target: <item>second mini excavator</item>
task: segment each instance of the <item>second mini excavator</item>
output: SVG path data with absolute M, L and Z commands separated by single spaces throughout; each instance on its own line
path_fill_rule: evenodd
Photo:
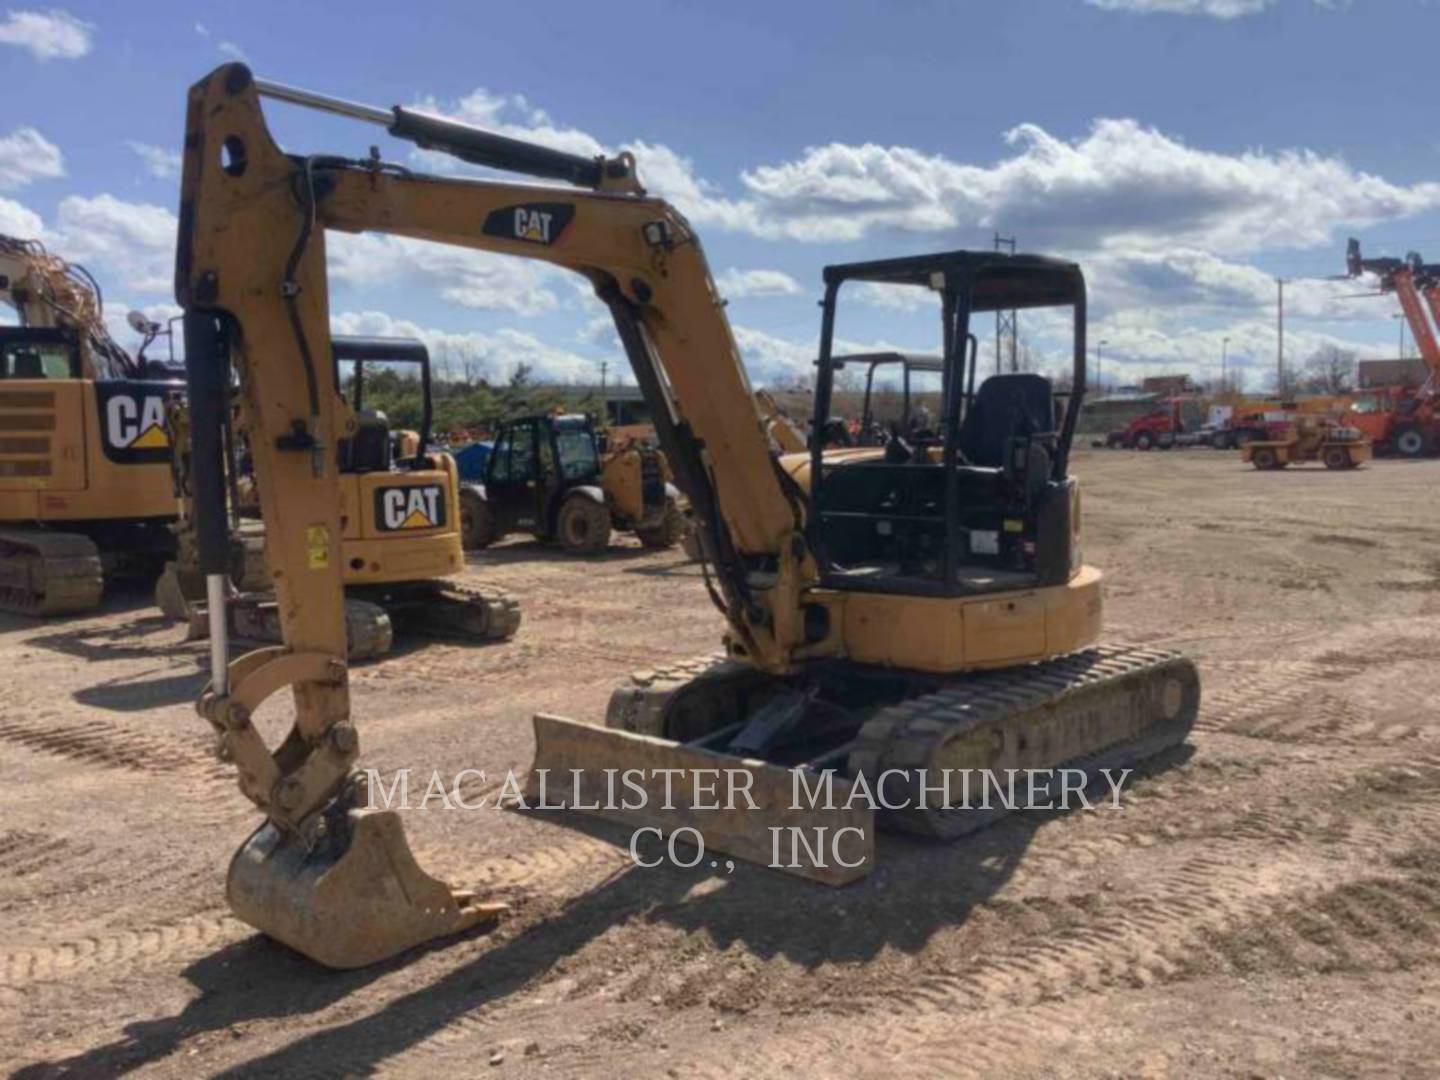
M 336 467 L 341 488 L 342 536 L 340 559 L 346 595 L 347 658 L 353 661 L 378 657 L 390 651 L 395 633 L 481 642 L 506 640 L 516 634 L 522 617 L 518 603 L 503 590 L 455 579 L 465 567 L 457 470 L 452 454 L 436 450 L 431 441 L 432 385 L 429 351 L 422 341 L 410 338 L 336 336 L 331 342 L 332 378 L 338 388 L 343 382 L 341 365 L 350 365 L 350 400 L 346 405 L 354 433 L 339 442 Z M 227 428 L 223 445 L 231 530 L 230 593 L 225 607 L 231 634 L 246 641 L 283 641 L 281 609 L 258 555 L 265 532 L 260 522 L 236 512 L 242 485 L 253 492 L 253 481 L 237 448 L 249 440 Z M 180 508 L 178 556 L 157 582 L 156 603 L 168 616 L 187 621 L 192 638 L 209 633 L 204 580 L 199 568 L 187 451 L 176 458 L 175 479 Z M 365 407 L 366 366 L 411 364 L 420 371 L 422 419 L 419 431 L 393 430 L 385 413 Z M 184 405 L 171 402 L 171 423 L 185 425 Z
M 226 662 L 221 646 L 201 708 L 265 820 L 231 861 L 227 896 L 239 917 L 329 966 L 354 967 L 494 917 L 495 909 L 422 873 L 408 848 L 397 813 L 368 806 L 344 660 L 341 494 L 333 457 L 338 440 L 353 434 L 327 364 L 326 230 L 370 230 L 547 261 L 585 275 L 608 306 L 681 488 L 694 508 L 714 600 L 725 618 L 725 659 L 639 677 L 612 698 L 606 728 L 537 716 L 536 772 L 563 773 L 587 802 L 628 769 L 648 796 L 636 812 L 663 828 L 698 827 L 707 845 L 770 863 L 772 828 L 832 829 L 834 861 L 797 871 L 838 884 L 871 868 L 875 812 L 847 798 L 863 785 L 883 793 L 884 817 L 899 828 L 948 839 L 988 823 L 997 812 L 945 799 L 937 780 L 943 771 L 1121 767 L 1185 739 L 1199 709 L 1196 668 L 1176 653 L 1101 645 L 1101 573 L 1081 560 L 1079 489 L 1067 466 L 1084 384 L 1086 286 L 1077 265 L 1045 258 L 962 251 L 826 268 L 815 417 L 829 415 L 836 303 L 847 284 L 872 282 L 929 292 L 939 313 L 945 371 L 941 435 L 828 462 L 816 442 L 801 482 L 773 454 L 696 232 L 676 210 L 640 187 L 631 155 L 590 160 L 401 108 L 373 109 L 255 80 L 245 65 L 222 66 L 189 92 L 176 290 L 184 308 L 202 561 L 212 592 L 225 565 L 223 485 L 218 468 L 228 363 L 238 370 L 286 644 Z M 261 95 L 378 123 L 393 135 L 476 164 L 562 182 L 548 186 L 419 175 L 377 160 L 282 153 L 265 124 Z M 970 320 L 978 312 L 1045 307 L 1070 312 L 1075 390 L 1058 426 L 1048 381 L 1037 375 L 993 376 L 977 389 Z M 252 722 L 256 708 L 283 689 L 294 691 L 295 726 L 273 752 Z M 701 807 L 702 772 L 744 773 L 745 802 Z M 796 780 L 830 784 L 835 805 L 794 806 Z

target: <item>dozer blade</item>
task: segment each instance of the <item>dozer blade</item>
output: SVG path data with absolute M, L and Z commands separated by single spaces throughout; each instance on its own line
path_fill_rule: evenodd
M 667 835 L 679 833 L 677 841 L 703 839 L 705 864 L 711 867 L 710 851 L 722 852 L 826 884 L 839 886 L 864 876 L 874 868 L 874 809 L 866 798 L 851 800 L 851 783 L 837 774 L 788 768 L 624 730 L 598 727 L 551 715 L 534 716 L 536 751 L 531 783 L 531 806 L 580 809 L 634 829 L 652 827 Z
M 268 822 L 257 830 L 237 852 L 228 871 L 227 896 L 236 917 L 321 964 L 338 969 L 357 968 L 386 959 L 424 942 L 493 922 L 507 905 L 477 903 L 472 893 L 454 890 L 421 870 L 408 846 L 399 817 L 394 812 L 353 808 L 326 816 L 327 829 L 313 846 L 283 834 Z

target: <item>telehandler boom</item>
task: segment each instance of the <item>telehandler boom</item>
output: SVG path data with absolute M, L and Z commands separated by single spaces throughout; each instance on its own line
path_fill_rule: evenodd
M 606 730 L 553 717 L 536 717 L 536 779 L 562 769 L 586 801 L 605 786 L 604 769 L 636 770 L 650 798 L 639 812 L 665 827 L 700 826 L 709 846 L 769 862 L 770 827 L 845 828 L 830 863 L 798 867 L 808 877 L 837 884 L 865 873 L 873 861 L 873 811 L 790 806 L 795 778 L 831 785 L 842 805 L 857 788 L 882 789 L 896 825 L 941 838 L 962 835 L 996 816 L 943 799 L 935 770 L 1095 768 L 1125 764 L 1184 739 L 1198 711 L 1199 683 L 1192 663 L 1172 653 L 1099 646 L 1101 573 L 1081 562 L 1079 492 L 1066 467 L 1084 383 L 1085 288 L 1078 266 L 1041 257 L 959 252 L 826 268 L 815 416 L 829 413 L 837 294 L 850 281 L 912 286 L 937 297 L 946 367 L 942 437 L 828 461 L 814 443 L 803 483 L 775 458 L 695 231 L 676 210 L 640 187 L 631 154 L 590 160 L 406 110 L 369 108 L 257 81 L 243 64 L 220 68 L 190 90 L 177 262 L 191 389 L 196 507 L 203 569 L 223 573 L 225 507 L 218 463 L 228 363 L 238 368 L 286 644 L 226 662 L 219 626 L 211 685 L 200 705 L 266 820 L 232 860 L 228 896 L 238 916 L 329 966 L 354 967 L 495 916 L 494 910 L 422 873 L 406 845 L 397 815 L 367 808 L 345 671 L 336 445 L 351 434 L 327 363 L 326 230 L 370 230 L 547 261 L 587 276 L 609 308 L 703 542 L 712 596 L 726 618 L 725 659 L 639 678 L 612 698 Z M 262 94 L 380 124 L 394 135 L 476 164 L 569 184 L 552 186 L 422 176 L 379 160 L 282 153 L 264 124 Z M 999 308 L 1071 308 L 1076 389 L 1058 431 L 1047 380 L 1035 375 L 993 376 L 975 391 L 969 316 Z M 664 813 L 657 786 L 674 769 L 744 771 L 747 803 L 708 814 L 682 780 Z M 295 726 L 277 751 L 264 744 L 251 719 L 266 697 L 293 689 Z

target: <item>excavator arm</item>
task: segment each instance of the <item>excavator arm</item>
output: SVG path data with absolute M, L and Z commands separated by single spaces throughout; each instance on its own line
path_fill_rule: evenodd
M 188 107 L 176 276 L 176 296 L 183 309 L 192 429 L 192 481 L 200 566 L 208 581 L 213 676 L 199 710 L 216 727 L 221 755 L 236 762 L 242 791 L 266 814 L 266 821 L 232 861 L 228 891 L 234 910 L 254 924 L 332 966 L 356 966 L 488 918 L 494 912 L 423 874 L 410 856 L 394 813 L 365 810 L 346 676 L 337 456 L 341 442 L 355 434 L 355 417 L 336 387 L 330 356 L 326 266 L 327 231 L 373 231 L 546 261 L 587 276 L 608 305 L 716 565 L 717 596 L 731 628 L 731 650 L 766 670 L 783 670 L 804 638 L 798 595 L 815 571 L 804 550 L 801 496 L 783 486 L 698 240 L 680 213 L 641 189 L 629 154 L 594 163 L 401 110 L 379 115 L 395 133 L 479 163 L 585 182 L 592 190 L 436 178 L 372 160 L 287 155 L 270 136 L 261 107 L 261 93 L 376 119 L 374 112 L 259 83 L 243 64 L 222 67 L 191 89 Z M 234 370 L 251 452 L 285 644 L 229 660 L 224 624 L 226 549 L 222 442 Z M 295 726 L 272 752 L 251 720 L 264 701 L 287 688 L 295 697 Z M 355 888 L 376 900 L 371 917 L 356 916 Z

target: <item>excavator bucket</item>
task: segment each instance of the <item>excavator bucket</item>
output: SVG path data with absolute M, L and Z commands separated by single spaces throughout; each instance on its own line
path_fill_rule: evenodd
M 536 751 L 531 776 L 531 806 L 580 809 L 636 830 L 647 828 L 696 846 L 705 866 L 716 866 L 710 852 L 719 852 L 837 887 L 864 876 L 873 869 L 875 824 L 873 806 L 866 798 L 853 799 L 851 782 L 835 774 L 775 765 L 654 736 L 591 725 L 552 715 L 534 716 Z
M 472 893 L 454 890 L 421 870 L 408 846 L 399 817 L 394 812 L 352 808 L 325 818 L 327 827 L 313 845 L 285 835 L 268 822 L 259 828 L 236 853 L 229 869 L 227 892 L 232 911 L 243 921 L 322 964 L 335 969 L 357 968 L 387 959 L 417 945 L 495 921 L 507 905 L 477 903 Z

